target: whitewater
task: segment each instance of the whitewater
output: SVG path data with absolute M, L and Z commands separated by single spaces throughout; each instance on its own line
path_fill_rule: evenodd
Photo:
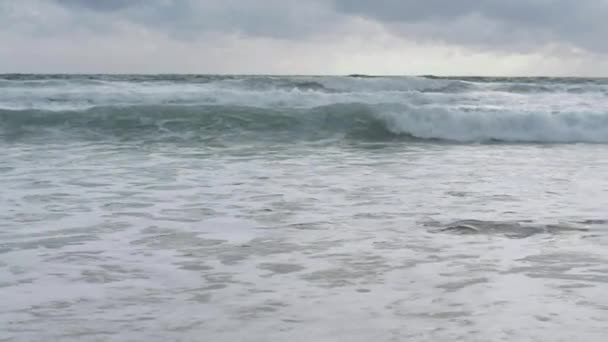
M 382 139 L 405 137 L 463 142 L 583 142 L 608 143 L 608 121 L 605 112 L 608 97 L 608 79 L 506 79 L 476 78 L 450 79 L 411 77 L 357 77 L 187 76 L 40 76 L 6 75 L 0 79 L 0 109 L 3 136 L 32 135 L 55 128 L 62 129 L 64 134 L 95 134 L 111 137 L 134 134 L 136 139 L 144 134 L 158 141 L 168 134 L 183 135 L 183 139 L 247 133 L 256 139 L 262 135 L 288 134 L 300 139 L 338 136 Z
M 608 78 L 560 78 L 317 76 L 123 75 L 43 75 L 3 74 L 0 83 L 0 341 L 136 341 L 457 341 L 603 341 L 608 332 L 608 214 Z

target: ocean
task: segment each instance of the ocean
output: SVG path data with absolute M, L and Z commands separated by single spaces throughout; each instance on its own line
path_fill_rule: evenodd
M 119 75 L 36 75 L 0 74 L 0 341 L 603 341 L 608 332 L 608 79 L 550 78 L 307 76 Z

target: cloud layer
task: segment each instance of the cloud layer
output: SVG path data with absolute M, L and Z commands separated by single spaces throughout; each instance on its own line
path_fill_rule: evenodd
M 608 74 L 608 67 L 604 61 L 608 48 L 605 38 L 608 34 L 608 0 L 390 0 L 378 1 L 356 0 L 263 0 L 257 1 L 219 0 L 4 0 L 0 5 L 0 72 L 32 71 L 63 72 L 170 72 L 337 73 L 344 71 L 380 73 L 521 74 Z
M 524 46 L 530 48 L 543 44 L 565 44 L 596 52 L 605 52 L 608 48 L 605 38 L 608 33 L 608 1 L 602 0 L 462 0 L 455 1 L 435 0 L 418 1 L 414 0 L 387 0 L 382 2 L 383 6 L 375 6 L 373 2 L 362 0 L 336 0 L 336 7 L 341 11 L 374 19 L 391 26 L 402 27 L 402 34 L 419 37 L 441 39 L 452 43 L 481 45 L 487 48 L 495 47 L 502 50 Z

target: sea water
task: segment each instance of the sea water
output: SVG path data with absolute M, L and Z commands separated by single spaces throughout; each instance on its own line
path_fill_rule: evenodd
M 603 341 L 608 330 L 608 79 L 380 77 L 327 77 L 162 75 L 1 75 L 0 80 L 0 341 L 76 340 L 81 341 L 507 341 Z

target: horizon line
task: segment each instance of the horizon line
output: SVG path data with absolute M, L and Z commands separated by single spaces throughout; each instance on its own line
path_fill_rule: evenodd
M 228 76 L 243 76 L 290 77 L 358 77 L 362 78 L 369 77 L 413 77 L 436 78 L 578 78 L 599 79 L 608 78 L 608 75 L 602 76 L 564 75 L 499 75 L 481 74 L 477 75 L 471 74 L 398 74 L 367 74 L 361 73 L 339 74 L 305 74 L 257 73 L 196 73 L 174 72 L 160 72 L 156 73 L 140 72 L 132 73 L 110 72 L 14 72 L 0 72 L 0 76 L 15 75 L 43 75 L 50 76 L 57 75 L 80 76 L 97 76 L 101 75 L 114 76 Z

